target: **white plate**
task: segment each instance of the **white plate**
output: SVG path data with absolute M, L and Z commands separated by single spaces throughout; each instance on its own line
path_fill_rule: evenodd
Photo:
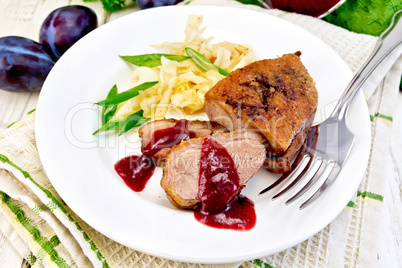
M 109 23 L 90 33 L 70 49 L 57 63 L 48 77 L 41 92 L 37 112 L 36 130 L 38 148 L 45 169 L 53 185 L 65 202 L 86 222 L 105 235 L 131 248 L 157 256 L 175 260 L 205 263 L 222 263 L 253 259 L 275 253 L 300 243 L 322 229 L 342 211 L 355 193 L 362 178 L 368 158 L 370 143 L 370 126 L 367 106 L 362 94 L 358 95 L 350 110 L 350 125 L 357 138 L 350 157 L 337 181 L 328 189 L 318 202 L 304 210 L 299 210 L 300 200 L 288 206 L 284 205 L 285 197 L 273 202 L 271 192 L 260 197 L 256 194 L 278 177 L 262 169 L 249 182 L 244 194 L 254 201 L 257 215 L 257 224 L 252 230 L 244 232 L 211 228 L 201 224 L 195 220 L 192 212 L 179 210 L 170 204 L 159 184 L 162 170 L 157 170 L 143 192 L 137 193 L 130 190 L 116 174 L 113 167 L 116 161 L 132 152 L 139 152 L 139 138 L 134 135 L 126 135 L 118 138 L 114 135 L 91 135 L 98 127 L 98 112 L 93 103 L 103 99 L 115 82 L 123 90 L 133 69 L 117 56 L 156 52 L 149 45 L 169 41 L 183 41 L 186 22 L 189 14 L 200 14 L 204 16 L 205 36 L 215 36 L 213 43 L 224 40 L 253 45 L 258 59 L 271 58 L 290 52 L 302 51 L 302 60 L 316 82 L 320 94 L 318 116 L 325 116 L 324 108 L 332 106 L 352 76 L 351 71 L 338 55 L 324 43 L 301 28 L 275 17 L 252 11 L 230 8 L 199 6 L 174 6 L 137 12 Z

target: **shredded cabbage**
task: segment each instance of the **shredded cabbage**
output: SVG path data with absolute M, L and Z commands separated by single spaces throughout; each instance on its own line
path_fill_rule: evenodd
M 133 87 L 142 83 L 152 81 L 160 81 L 154 87 L 144 90 L 137 96 L 119 105 L 113 120 L 120 120 L 125 118 L 129 115 L 142 109 L 144 118 L 159 119 L 164 118 L 167 112 L 171 109 L 179 109 L 186 114 L 192 114 L 203 110 L 204 104 L 204 96 L 208 90 L 224 77 L 216 70 L 203 71 L 191 60 L 187 60 L 180 62 L 170 60 L 162 56 L 161 65 L 153 68 L 145 67 L 137 67 L 134 71 L 131 77 L 131 86 Z M 204 17 L 197 15 L 190 15 L 188 19 L 185 34 L 185 38 L 183 42 L 165 42 L 161 44 L 152 46 L 171 54 L 186 55 L 185 48 L 190 47 L 202 54 L 210 61 L 214 64 L 230 72 L 238 68 L 240 68 L 254 61 L 254 53 L 252 47 L 248 45 L 242 45 L 229 42 L 223 42 L 215 44 L 209 44 L 213 37 L 207 38 L 203 37 L 204 28 L 200 28 Z

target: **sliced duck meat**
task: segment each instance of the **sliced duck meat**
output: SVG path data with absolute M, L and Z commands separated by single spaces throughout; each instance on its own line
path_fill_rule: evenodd
M 200 201 L 198 196 L 200 167 L 200 160 L 202 144 L 205 137 L 195 138 L 182 141 L 179 145 L 173 146 L 168 155 L 163 170 L 163 176 L 161 181 L 161 185 L 165 192 L 170 202 L 178 208 L 183 209 L 194 209 L 198 207 Z M 234 162 L 239 176 L 239 191 L 246 186 L 247 182 L 262 166 L 266 156 L 266 149 L 264 145 L 265 139 L 260 135 L 254 132 L 243 130 L 238 130 L 231 132 L 221 132 L 207 137 L 212 139 L 225 148 Z M 222 165 L 227 164 L 228 159 L 220 159 Z
M 205 111 L 210 119 L 225 127 L 230 131 L 243 128 L 259 132 L 267 139 L 269 151 L 277 155 L 283 155 L 288 149 L 297 134 L 310 127 L 308 119 L 314 117 L 318 101 L 318 93 L 315 87 L 315 83 L 300 59 L 301 52 L 293 54 L 286 54 L 279 58 L 256 61 L 244 67 L 231 72 L 230 75 L 218 82 L 205 96 Z
M 162 120 L 158 120 L 152 121 L 146 124 L 139 129 L 139 135 L 142 140 L 141 149 L 144 154 L 152 156 L 155 163 L 159 166 L 163 165 L 171 147 L 179 143 L 185 139 L 197 137 L 205 137 L 214 133 L 227 131 L 225 128 L 214 122 L 207 121 L 193 120 L 160 119 Z

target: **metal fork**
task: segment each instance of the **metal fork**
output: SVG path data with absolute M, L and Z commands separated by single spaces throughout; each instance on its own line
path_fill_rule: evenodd
M 348 109 L 354 97 L 366 80 L 378 66 L 398 45 L 402 43 L 402 9 L 394 14 L 390 26 L 381 34 L 373 51 L 367 60 L 355 75 L 341 96 L 330 116 L 318 126 L 313 127 L 309 136 L 292 165 L 291 171 L 284 174 L 276 181 L 258 194 L 260 195 L 272 189 L 290 177 L 302 170 L 299 174 L 284 190 L 272 197 L 272 201 L 281 196 L 288 191 L 300 181 L 310 170 L 314 173 L 311 178 L 301 190 L 284 203 L 287 205 L 294 201 L 305 193 L 322 175 L 327 177 L 317 191 L 302 204 L 298 209 L 303 209 L 309 205 L 320 196 L 323 191 L 336 179 L 343 167 L 353 146 L 355 136 L 349 129 L 346 122 L 347 114 Z M 309 158 L 307 165 L 302 169 L 303 164 Z M 314 171 L 313 166 L 319 166 Z M 320 134 L 317 134 L 318 127 Z

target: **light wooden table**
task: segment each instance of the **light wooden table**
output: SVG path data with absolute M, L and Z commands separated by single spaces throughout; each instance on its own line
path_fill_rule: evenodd
M 393 176 L 389 178 L 390 184 L 387 196 L 392 198 L 384 199 L 385 213 L 381 230 L 382 234 L 379 242 L 380 248 L 378 255 L 378 263 L 373 265 L 373 267 L 402 267 L 402 178 L 402 93 L 399 93 L 397 109 L 394 118 L 392 142 L 391 140 L 394 168 L 395 171 Z M 38 41 L 39 30 L 42 22 L 49 13 L 55 9 L 62 6 L 76 4 L 90 6 L 97 14 L 100 25 L 116 18 L 138 10 L 133 4 L 122 11 L 110 14 L 103 11 L 100 1 L 90 2 L 84 2 L 81 0 L 0 0 L 0 37 L 4 36 L 13 35 L 23 36 Z M 0 131 L 4 130 L 10 123 L 17 121 L 24 117 L 27 112 L 35 108 L 39 96 L 39 92 L 33 93 L 12 93 L 0 90 Z M 26 263 L 24 260 L 10 244 L 7 239 L 0 232 L 0 268 L 5 267 L 26 267 Z

